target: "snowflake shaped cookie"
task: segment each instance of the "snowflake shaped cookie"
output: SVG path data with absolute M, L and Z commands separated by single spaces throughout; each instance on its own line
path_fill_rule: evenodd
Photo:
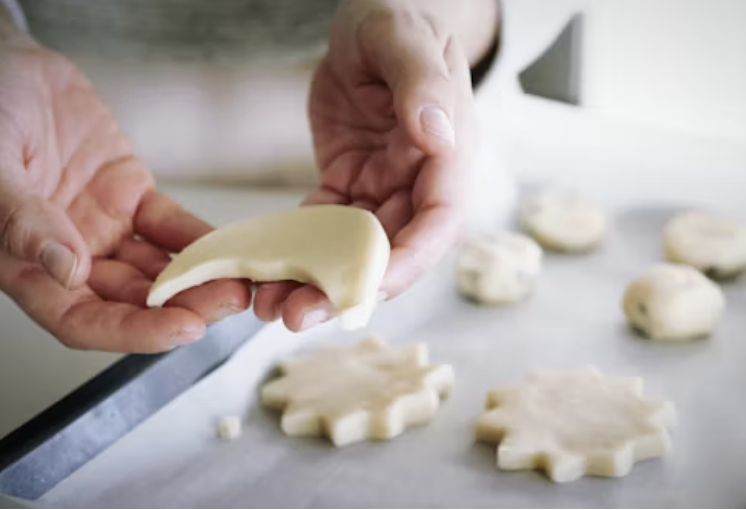
M 486 412 L 477 420 L 476 435 L 478 440 L 498 444 L 497 455 L 498 466 L 505 470 L 543 469 L 554 482 L 569 482 L 585 475 L 619 477 L 629 473 L 635 462 L 664 455 L 672 449 L 667 427 L 674 425 L 675 416 L 672 403 L 645 398 L 642 394 L 642 380 L 637 378 L 615 378 L 605 376 L 592 367 L 583 370 L 560 372 L 547 372 L 531 374 L 522 386 L 492 390 L 487 397 Z
M 402 433 L 407 427 L 427 423 L 434 415 L 440 404 L 440 399 L 448 394 L 453 384 L 453 369 L 447 365 L 428 365 L 426 345 L 422 344 L 390 346 L 375 338 L 370 338 L 352 346 L 324 348 L 314 353 L 283 362 L 279 367 L 281 376 L 261 387 L 261 401 L 265 406 L 282 410 L 281 427 L 288 436 L 328 436 L 337 447 L 368 439 L 390 439 Z

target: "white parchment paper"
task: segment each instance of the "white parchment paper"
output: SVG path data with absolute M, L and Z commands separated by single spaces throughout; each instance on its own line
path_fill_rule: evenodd
M 660 259 L 659 231 L 673 208 L 641 206 L 614 211 L 609 240 L 599 253 L 581 257 L 547 256 L 543 278 L 533 298 L 525 304 L 501 309 L 479 308 L 460 299 L 453 290 L 451 261 L 405 296 L 381 307 L 371 328 L 390 342 L 428 342 L 433 362 L 452 363 L 456 372 L 456 389 L 429 426 L 411 430 L 389 443 L 367 443 L 336 450 L 323 440 L 286 438 L 279 432 L 277 416 L 256 406 L 256 388 L 276 359 L 316 341 L 342 342 L 359 338 L 361 334 L 341 334 L 331 324 L 306 335 L 291 335 L 279 325 L 269 326 L 222 367 L 45 496 L 41 504 L 58 507 L 650 507 L 735 507 L 746 503 L 746 298 L 746 279 L 725 286 L 729 308 L 716 336 L 706 341 L 675 345 L 659 344 L 639 339 L 625 327 L 619 303 L 626 283 L 648 264 Z M 641 463 L 624 479 L 587 479 L 556 486 L 537 473 L 501 473 L 495 466 L 495 447 L 473 443 L 473 423 L 482 410 L 485 393 L 492 386 L 519 382 L 529 369 L 577 367 L 591 364 L 612 375 L 642 375 L 649 395 L 674 401 L 681 421 L 673 433 L 674 453 L 665 459 Z M 230 444 L 215 440 L 215 420 L 223 413 L 242 413 L 247 426 L 243 437 Z

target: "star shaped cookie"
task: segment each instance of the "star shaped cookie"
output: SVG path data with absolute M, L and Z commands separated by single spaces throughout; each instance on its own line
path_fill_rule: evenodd
M 671 443 L 667 428 L 674 424 L 675 414 L 671 403 L 647 398 L 642 395 L 642 380 L 637 378 L 621 378 L 607 377 L 593 367 L 581 370 L 534 373 L 521 386 L 491 390 L 487 397 L 486 412 L 479 418 L 476 428 L 477 440 L 499 445 L 497 449 L 497 464 L 503 470 L 519 470 L 542 469 L 554 482 L 568 482 L 586 475 L 612 477 L 619 477 L 628 474 L 636 462 L 666 454 L 671 451 Z
M 369 338 L 355 345 L 323 348 L 313 353 L 285 361 L 279 365 L 280 377 L 264 385 L 259 396 L 266 407 L 282 410 L 281 427 L 288 436 L 328 436 L 337 447 L 368 439 L 384 440 L 399 436 L 407 427 L 428 423 L 439 407 L 441 398 L 448 394 L 453 384 L 454 374 L 450 365 L 428 365 L 427 347 L 423 344 L 390 346 L 375 338 Z

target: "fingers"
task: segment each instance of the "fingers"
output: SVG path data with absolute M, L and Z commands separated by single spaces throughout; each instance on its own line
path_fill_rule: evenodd
M 126 263 L 134 267 L 151 280 L 155 280 L 160 273 L 170 263 L 171 259 L 167 252 L 146 241 L 133 239 L 129 239 L 122 242 L 115 256 L 116 259 Z
M 0 240 L 4 251 L 19 259 L 40 264 L 53 279 L 63 288 L 72 288 L 80 286 L 87 278 L 90 267 L 90 257 L 89 252 L 79 232 L 64 210 L 41 197 L 23 192 L 23 188 L 1 186 L 0 191 Z
M 389 263 L 381 289 L 389 298 L 400 294 L 435 266 L 453 244 L 464 219 L 466 177 L 458 167 L 461 163 L 459 158 L 430 158 L 425 162 L 415 183 L 412 194 L 413 217 L 392 239 L 392 250 Z
M 171 252 L 179 252 L 185 247 L 212 230 L 211 226 L 185 210 L 177 203 L 165 195 L 154 191 L 146 194 L 142 201 L 134 219 L 135 232 L 154 244 L 162 247 Z
M 471 151 L 474 146 L 474 115 L 468 61 L 455 39 L 449 38 L 444 41 L 437 56 L 433 49 L 437 42 L 438 27 L 434 26 L 434 38 L 423 37 L 418 46 L 405 36 L 393 39 L 411 50 L 398 64 L 401 68 L 398 73 L 392 71 L 389 75 L 404 77 L 396 83 L 404 84 L 394 89 L 396 109 L 414 143 L 428 155 L 418 172 L 411 194 L 411 215 L 403 216 L 405 205 L 394 200 L 384 206 L 377 213 L 388 233 L 393 233 L 391 258 L 381 288 L 382 292 L 390 298 L 403 292 L 434 267 L 452 245 L 462 224 L 466 205 L 466 193 L 472 173 Z M 428 120 L 415 118 L 413 112 L 432 116 L 432 122 L 439 122 L 432 113 L 416 109 L 427 102 L 428 98 L 435 99 L 435 104 L 443 107 L 457 135 L 451 150 L 442 150 L 443 145 L 431 145 L 437 128 L 428 125 Z M 447 67 L 447 73 L 439 76 L 440 62 Z M 422 134 L 431 136 L 429 141 L 421 138 Z M 417 127 L 415 120 L 419 120 L 424 123 Z M 404 218 L 412 220 L 404 224 Z M 396 70 L 397 62 L 391 65 Z
M 152 282 L 139 271 L 130 265 L 114 260 L 94 260 L 92 266 L 90 277 L 88 283 L 91 289 L 105 301 L 128 303 L 143 308 Z
M 182 308 L 143 309 L 131 304 L 92 300 L 92 301 L 73 304 L 67 312 L 56 335 L 61 342 L 74 349 L 92 349 L 111 352 L 136 353 L 155 353 L 167 351 L 179 346 L 190 344 L 202 338 L 205 333 L 205 324 L 196 314 Z
M 251 302 L 251 292 L 248 286 L 237 280 L 216 280 L 180 293 L 169 301 L 166 306 L 177 307 L 192 311 L 203 319 L 208 324 L 216 322 L 247 309 Z M 135 267 L 120 260 L 95 260 L 89 281 L 90 286 L 103 300 L 129 303 L 144 308 L 147 296 L 153 281 Z
M 395 193 L 374 212 L 377 216 L 389 239 L 394 239 L 397 234 L 410 222 L 413 216 L 413 211 L 411 199 L 411 193 L 407 190 L 402 190 Z
M 0 274 L 0 287 L 35 321 L 68 347 L 79 349 L 93 349 L 112 352 L 134 352 L 151 353 L 160 352 L 193 342 L 205 335 L 205 321 L 192 311 L 179 308 L 169 308 L 146 310 L 128 303 L 114 303 L 104 301 L 87 286 L 66 290 L 39 266 L 21 261 L 5 253 L 0 253 L 0 265 L 4 269 Z M 137 285 L 133 285 L 123 294 L 136 295 Z
M 305 330 L 320 324 L 332 318 L 335 314 L 334 309 L 323 292 L 312 286 L 305 285 L 293 291 L 287 298 L 282 305 L 282 316 L 284 324 L 289 330 L 296 332 Z
M 302 203 L 303 206 L 310 205 L 330 204 L 337 205 L 347 205 L 350 199 L 337 191 L 330 188 L 323 188 L 308 196 Z
M 395 297 L 407 289 L 434 267 L 445 254 L 452 244 L 456 237 L 460 223 L 447 206 L 439 206 L 420 213 L 394 238 L 389 264 L 381 286 L 381 291 L 389 298 Z
M 158 246 L 172 252 L 178 252 L 199 238 L 212 231 L 212 227 L 185 210 L 178 204 L 165 195 L 157 192 L 152 192 L 145 196 L 135 217 L 135 231 L 150 242 L 132 241 L 124 244 L 118 254 L 119 259 L 130 263 L 151 278 L 155 278 L 171 260 L 164 252 L 159 252 Z M 211 323 L 247 309 L 251 303 L 251 290 L 244 282 L 237 280 L 216 280 L 183 292 L 168 301 L 167 306 L 178 306 L 194 311 Z
M 296 282 L 286 281 L 261 284 L 257 289 L 254 301 L 254 314 L 261 320 L 265 322 L 272 322 L 278 319 L 282 314 L 282 306 L 285 301 L 296 289 L 300 288 L 302 284 Z
M 394 94 L 394 108 L 397 116 L 416 146 L 428 155 L 444 155 L 453 150 L 457 142 L 457 131 L 455 125 L 456 103 L 460 88 L 470 88 L 468 62 L 456 40 L 440 27 L 436 20 L 402 10 L 403 11 L 373 13 L 362 23 L 360 32 L 361 46 L 366 59 L 382 77 Z

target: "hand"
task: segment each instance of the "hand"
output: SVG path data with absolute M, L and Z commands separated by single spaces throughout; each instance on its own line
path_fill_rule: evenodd
M 152 281 L 170 260 L 168 252 L 176 252 L 211 229 L 154 189 L 153 179 L 144 164 L 133 155 L 132 149 L 110 112 L 99 99 L 91 85 L 71 62 L 25 38 L 0 41 L 0 228 L 0 287 L 33 319 L 69 347 L 124 352 L 158 352 L 202 338 L 206 324 L 249 307 L 251 293 L 243 283 L 228 280 L 213 282 L 178 295 L 163 309 L 145 309 L 145 299 Z
M 470 157 L 475 133 L 472 95 L 468 61 L 457 40 L 440 21 L 418 11 L 414 5 L 402 0 L 351 0 L 342 2 L 332 28 L 328 53 L 317 69 L 311 91 L 309 111 L 317 161 L 321 174 L 321 188 L 306 199 L 305 204 L 346 204 L 370 210 L 379 218 L 392 243 L 391 259 L 381 287 L 382 297 L 394 297 L 409 287 L 436 264 L 455 240 L 465 209 L 465 191 L 471 171 Z M 305 329 L 332 317 L 333 309 L 322 293 L 313 287 L 286 282 L 261 285 L 255 296 L 255 312 L 261 319 L 269 321 L 281 316 L 290 330 Z

